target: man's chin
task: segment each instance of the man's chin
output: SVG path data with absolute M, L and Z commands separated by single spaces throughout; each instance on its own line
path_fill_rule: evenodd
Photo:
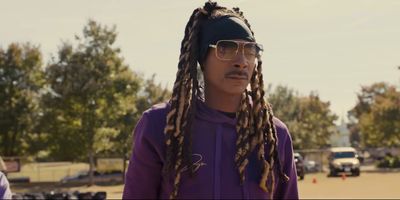
M 247 87 L 241 86 L 232 86 L 232 88 L 231 86 L 227 92 L 228 93 L 231 95 L 236 95 L 234 96 L 238 95 L 242 95 L 246 88 Z

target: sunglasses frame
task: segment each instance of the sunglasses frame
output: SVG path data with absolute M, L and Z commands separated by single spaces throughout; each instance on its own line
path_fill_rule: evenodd
M 242 55 L 248 60 L 244 53 L 245 53 L 244 50 L 245 49 L 244 46 L 248 44 L 255 44 L 255 46 L 260 50 L 256 53 L 258 54 L 254 57 L 258 58 L 262 55 L 261 52 L 263 52 L 263 45 L 255 42 L 245 42 L 233 40 L 218 40 L 215 45 L 211 44 L 210 43 L 209 47 L 216 49 L 215 54 L 215 55 L 219 60 L 226 61 L 230 61 L 234 59 L 238 54 L 239 49 L 241 48 L 242 50 Z M 217 47 L 220 42 L 231 42 L 236 43 L 237 47 L 234 58 L 229 59 L 224 59 L 219 57 L 218 54 Z

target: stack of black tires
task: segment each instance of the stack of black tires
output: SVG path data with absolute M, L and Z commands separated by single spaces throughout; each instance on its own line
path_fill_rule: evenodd
M 12 199 L 25 200 L 75 200 L 79 199 L 96 200 L 105 200 L 107 196 L 107 192 L 77 192 L 79 191 L 71 192 L 57 192 L 50 191 L 52 192 L 32 193 L 19 193 L 13 194 Z

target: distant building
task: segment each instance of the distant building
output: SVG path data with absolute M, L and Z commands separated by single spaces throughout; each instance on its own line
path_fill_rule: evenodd
M 350 147 L 350 132 L 347 127 L 347 125 L 344 120 L 342 117 L 340 125 L 337 126 L 337 134 L 335 134 L 331 135 L 330 139 L 332 147 Z

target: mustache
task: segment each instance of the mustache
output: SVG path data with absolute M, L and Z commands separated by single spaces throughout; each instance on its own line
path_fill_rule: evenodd
M 231 71 L 225 74 L 225 77 L 228 77 L 233 75 L 236 76 L 243 76 L 247 78 L 247 80 L 249 76 L 248 72 L 244 71 L 240 71 L 236 70 L 235 71 Z

